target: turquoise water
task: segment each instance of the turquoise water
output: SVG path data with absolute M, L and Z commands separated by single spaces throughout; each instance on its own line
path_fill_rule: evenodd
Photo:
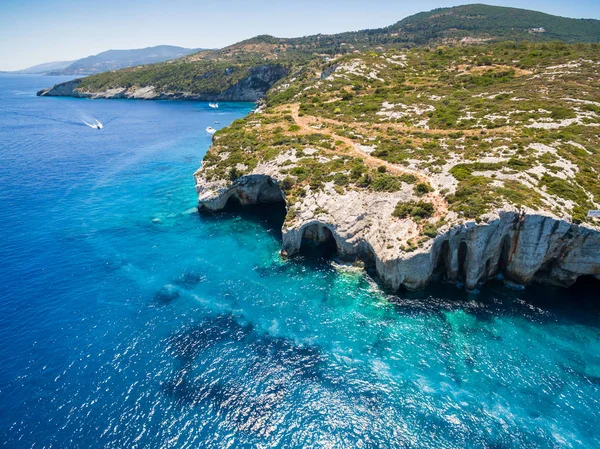
M 9 448 L 159 448 L 286 448 L 319 447 L 509 448 L 600 447 L 600 320 L 597 291 L 587 284 L 571 290 L 532 287 L 517 293 L 498 284 L 488 285 L 476 296 L 449 285 L 437 285 L 423 292 L 387 295 L 362 273 L 311 260 L 281 261 L 278 214 L 227 213 L 199 217 L 192 175 L 211 142 L 205 126 L 220 127 L 246 114 L 253 105 L 222 104 L 217 112 L 202 103 L 84 100 L 34 97 L 35 90 L 57 82 L 58 78 L 0 76 L 0 207 L 2 211 L 0 263 L 0 443 Z M 96 118 L 106 125 L 100 132 L 85 126 L 80 119 Z

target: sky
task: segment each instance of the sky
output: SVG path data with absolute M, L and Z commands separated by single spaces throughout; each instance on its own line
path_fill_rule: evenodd
M 165 44 L 193 48 L 220 48 L 259 34 L 269 34 L 279 37 L 294 37 L 322 33 L 328 34 L 390 25 L 411 14 L 436 8 L 479 2 L 501 6 L 520 7 L 568 17 L 600 19 L 600 0 L 475 0 L 471 1 L 433 0 L 304 0 L 300 1 L 290 0 L 220 0 L 99 0 L 0 0 L 0 70 L 15 70 L 46 62 L 78 59 L 110 49 L 132 49 Z

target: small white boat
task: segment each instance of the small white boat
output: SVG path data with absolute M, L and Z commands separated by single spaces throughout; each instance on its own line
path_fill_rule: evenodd
M 101 129 L 103 128 L 103 124 L 96 119 L 95 119 L 93 123 L 89 123 L 84 120 L 82 120 L 83 123 L 88 126 L 94 129 Z
M 211 103 L 213 102 L 209 103 L 209 107 L 216 109 L 220 107 L 219 106 L 218 102 L 216 103 Z
M 206 128 L 206 132 L 209 134 L 214 134 L 217 130 L 209 126 L 209 127 Z

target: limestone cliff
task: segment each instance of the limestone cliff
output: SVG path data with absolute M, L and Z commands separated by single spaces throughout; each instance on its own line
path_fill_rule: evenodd
M 600 278 L 600 219 L 587 211 L 600 209 L 600 115 L 599 86 L 600 64 L 594 46 L 563 46 L 563 53 L 544 47 L 519 48 L 496 45 L 482 49 L 462 48 L 358 53 L 318 63 L 283 79 L 272 88 L 257 112 L 216 133 L 211 147 L 196 175 L 200 209 L 222 209 L 232 197 L 242 204 L 285 201 L 287 214 L 283 227 L 282 253 L 292 255 L 317 242 L 330 242 L 341 258 L 360 259 L 373 266 L 382 282 L 391 289 L 419 289 L 435 278 L 463 283 L 469 290 L 499 274 L 516 283 L 542 282 L 568 286 L 581 276 Z
M 591 275 L 600 280 L 600 232 L 594 227 L 570 223 L 547 214 L 526 210 L 499 210 L 486 216 L 478 223 L 471 221 L 439 229 L 437 236 L 415 251 L 407 252 L 400 250 L 399 239 L 414 232 L 415 224 L 410 220 L 395 221 L 390 218 L 397 196 L 365 194 L 356 192 L 340 195 L 332 188 L 319 193 L 308 193 L 302 202 L 294 204 L 294 217 L 287 220 L 283 228 L 282 254 L 291 255 L 298 254 L 305 240 L 334 240 L 339 257 L 352 260 L 359 259 L 374 266 L 382 283 L 394 291 L 402 287 L 418 290 L 435 278 L 464 283 L 467 289 L 475 289 L 478 285 L 500 274 L 510 280 L 520 284 L 541 282 L 564 286 L 572 285 L 579 276 Z M 241 177 L 234 182 L 208 182 L 201 169 L 196 174 L 199 208 L 212 211 L 223 209 L 232 197 L 243 205 L 284 202 L 284 195 L 277 180 L 266 174 L 255 174 Z

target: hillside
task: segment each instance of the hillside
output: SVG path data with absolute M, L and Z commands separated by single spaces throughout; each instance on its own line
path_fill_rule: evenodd
M 138 65 L 151 64 L 179 58 L 199 51 L 201 49 L 190 49 L 176 46 L 160 45 L 162 46 L 149 47 L 140 49 L 122 50 L 110 50 L 73 61 L 60 61 L 41 64 L 13 72 L 18 73 L 37 74 L 75 76 L 85 76 Z
M 561 44 L 502 43 L 493 45 L 374 51 L 345 55 L 326 62 L 317 59 L 272 87 L 259 111 L 215 134 L 213 145 L 196 175 L 200 208 L 214 210 L 225 207 L 232 198 L 244 204 L 277 200 L 279 185 L 287 208 L 283 246 L 284 253 L 297 254 L 306 240 L 334 242 L 339 254 L 374 264 L 385 283 L 395 289 L 402 285 L 417 289 L 437 275 L 465 283 L 470 288 L 501 271 L 516 282 L 547 281 L 568 286 L 581 274 L 600 275 L 600 219 L 588 217 L 588 210 L 600 209 L 600 53 L 598 44 Z
M 436 278 L 463 283 L 470 290 L 498 274 L 520 284 L 543 281 L 568 287 L 581 276 L 600 277 L 600 220 L 588 212 L 600 209 L 600 44 L 594 42 L 600 34 L 599 21 L 567 19 L 516 9 L 471 5 L 417 14 L 384 29 L 286 39 L 261 35 L 220 50 L 202 51 L 173 61 L 99 74 L 41 91 L 38 95 L 67 95 L 96 98 L 180 99 L 241 101 L 262 99 L 258 111 L 214 134 L 213 144 L 196 175 L 200 210 L 220 210 L 233 204 L 279 203 L 287 212 L 282 231 L 282 254 L 300 254 L 305 247 L 322 245 L 342 258 L 361 261 L 372 268 L 388 288 L 419 288 Z M 576 43 L 546 42 L 557 37 Z
M 79 84 L 74 95 L 100 98 L 113 98 L 116 88 L 119 98 L 161 98 L 211 99 L 238 98 L 222 94 L 241 80 L 249 77 L 249 70 L 253 67 L 276 65 L 285 68 L 278 73 L 284 73 L 317 58 L 334 57 L 359 51 L 408 48 L 420 45 L 433 46 L 443 44 L 479 43 L 506 40 L 526 40 L 534 42 L 557 40 L 568 42 L 597 42 L 600 38 L 600 21 L 563 18 L 537 12 L 518 9 L 480 5 L 469 5 L 452 8 L 440 9 L 408 17 L 389 27 L 330 35 L 318 35 L 287 39 L 264 35 L 247 40 L 219 50 L 203 51 L 172 61 L 104 73 L 86 78 Z M 44 95 L 52 95 L 56 92 L 69 95 L 69 89 L 44 90 Z M 152 95 L 136 96 L 135 90 L 152 88 Z M 254 91 L 264 93 L 269 86 L 261 82 L 260 88 Z M 529 32 L 539 27 L 544 27 L 544 32 Z
M 562 41 L 567 43 L 590 42 L 600 42 L 600 21 L 591 19 L 575 19 L 556 16 L 540 12 L 523 9 L 492 6 L 480 4 L 475 4 L 448 8 L 443 8 L 421 13 L 405 18 L 386 30 L 391 33 L 399 33 L 399 37 L 404 37 L 417 43 L 423 44 L 438 39 L 451 39 L 474 38 L 497 40 L 527 40 L 536 42 L 549 41 Z
M 75 61 L 55 61 L 53 62 L 43 63 L 23 69 L 15 71 L 8 73 L 31 74 L 44 74 L 49 72 L 61 70 L 73 63 Z

